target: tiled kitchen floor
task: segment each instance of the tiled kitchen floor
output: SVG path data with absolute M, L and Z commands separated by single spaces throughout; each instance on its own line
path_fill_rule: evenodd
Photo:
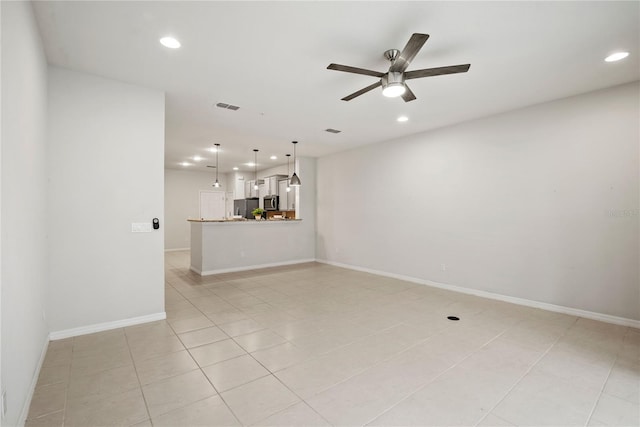
M 270 426 L 362 425 L 453 425 L 462 426 L 555 425 L 596 425 L 639 426 L 640 330 L 483 299 L 316 263 L 200 278 L 188 271 L 188 252 L 174 252 L 166 254 L 166 321 L 119 329 L 50 343 L 30 409 L 28 426 L 89 426 L 108 425 L 165 426 L 261 425 Z M 446 320 L 448 315 L 460 316 L 460 322 Z

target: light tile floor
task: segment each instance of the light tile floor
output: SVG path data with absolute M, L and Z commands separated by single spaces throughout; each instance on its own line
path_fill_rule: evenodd
M 595 425 L 639 426 L 640 330 L 484 299 L 316 263 L 220 275 L 202 278 L 188 271 L 189 255 L 187 251 L 166 254 L 166 320 L 158 322 L 50 342 L 30 409 L 27 426 L 97 426 L 101 425 L 172 426 L 257 425 L 273 426 L 366 425 L 430 425 L 485 426 L 534 425 L 574 426 Z M 448 315 L 460 316 L 460 322 L 446 320 Z

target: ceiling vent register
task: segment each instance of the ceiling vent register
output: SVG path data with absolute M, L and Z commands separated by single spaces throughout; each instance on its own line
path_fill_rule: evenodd
M 233 105 L 219 102 L 215 105 L 220 108 L 229 109 L 235 111 L 239 109 L 240 107 Z

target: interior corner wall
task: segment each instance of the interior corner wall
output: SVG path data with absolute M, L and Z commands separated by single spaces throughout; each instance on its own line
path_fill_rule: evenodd
M 46 207 L 46 190 L 47 64 L 30 2 L 0 2 L 1 15 L 2 63 L 1 83 L 2 91 L 0 191 L 1 197 L 1 300 L 1 389 L 6 392 L 7 413 L 1 425 L 19 425 L 23 420 L 42 355 L 48 340 L 48 327 L 46 323 L 47 251 L 48 233 Z
M 318 259 L 403 276 L 640 321 L 639 234 L 640 84 L 635 82 L 439 129 L 318 159 Z
M 165 169 L 165 239 L 164 246 L 165 250 L 190 248 L 190 226 L 186 219 L 191 218 L 199 218 L 200 212 L 199 204 L 200 200 L 199 191 L 233 191 L 233 186 L 227 184 L 227 174 L 219 174 L 218 179 L 222 186 L 217 190 L 212 185 L 216 173 L 185 170 Z
M 50 298 L 50 320 L 52 333 L 164 313 L 164 187 L 164 96 L 163 92 L 50 66 L 48 100 L 49 134 L 49 217 L 47 222 L 49 233 L 51 293 Z M 132 223 L 151 223 L 153 218 L 160 218 L 160 230 L 132 233 Z

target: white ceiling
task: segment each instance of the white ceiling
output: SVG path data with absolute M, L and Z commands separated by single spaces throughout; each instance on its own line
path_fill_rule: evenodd
M 290 141 L 298 139 L 298 156 L 320 156 L 529 105 L 640 79 L 640 2 L 342 2 L 240 2 L 117 2 L 76 2 L 48 1 L 33 3 L 50 64 L 166 91 L 166 168 L 182 168 L 177 164 L 199 154 L 208 159 L 191 168 L 203 171 L 216 160 L 206 149 L 221 143 L 220 170 L 227 173 L 234 165 L 246 170 L 253 169 L 242 165 L 253 160 L 252 148 L 258 148 L 260 168 L 279 163 L 291 149 Z M 427 33 L 431 36 L 407 70 L 470 63 L 469 73 L 410 80 L 409 84 L 418 99 L 406 104 L 399 98 L 384 98 L 379 88 L 347 103 L 339 99 L 374 82 L 376 78 L 327 70 L 329 62 L 383 71 L 390 65 L 381 54 L 389 48 L 402 49 L 413 32 Z M 169 50 L 158 43 L 159 37 L 171 34 L 183 43 L 179 50 Z M 626 60 L 606 64 L 603 57 L 619 49 L 632 52 Z M 237 112 L 214 107 L 219 101 L 240 106 Z M 404 124 L 395 121 L 403 113 L 411 119 Z M 341 129 L 337 135 L 323 131 L 327 128 Z M 272 153 L 279 156 L 278 163 L 267 159 Z

